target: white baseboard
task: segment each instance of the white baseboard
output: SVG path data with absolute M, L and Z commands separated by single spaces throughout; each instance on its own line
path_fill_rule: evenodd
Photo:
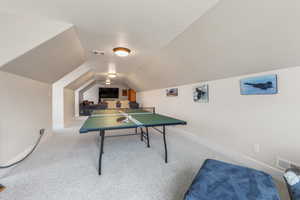
M 265 163 L 250 157 L 246 155 L 228 148 L 226 148 L 222 146 L 202 138 L 188 131 L 176 128 L 177 127 L 168 127 L 168 129 L 191 139 L 192 140 L 197 142 L 201 145 L 215 152 L 219 155 L 234 161 L 235 162 L 239 164 L 259 170 L 263 171 L 271 175 L 275 178 L 282 181 L 283 171 Z

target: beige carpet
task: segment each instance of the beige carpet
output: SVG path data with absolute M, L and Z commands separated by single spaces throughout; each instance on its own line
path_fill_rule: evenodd
M 169 132 L 167 136 L 168 140 L 169 154 L 169 163 L 165 164 L 164 159 L 162 138 L 160 134 L 154 133 L 151 134 L 151 148 L 148 149 L 144 143 L 140 142 L 138 136 L 133 136 L 117 138 L 107 138 L 105 142 L 103 161 L 102 176 L 98 176 L 97 172 L 98 146 L 97 134 L 92 133 L 83 135 L 78 135 L 78 127 L 75 126 L 53 135 L 44 143 L 39 148 L 30 158 L 20 165 L 16 167 L 7 175 L 1 179 L 1 183 L 7 187 L 6 191 L 0 193 L 0 200 L 119 200 L 182 200 L 183 196 L 201 165 L 206 158 L 212 158 L 224 160 L 209 150 L 181 135 Z M 282 199 L 287 199 L 285 187 L 281 187 Z M 116 131 L 113 133 L 124 133 L 129 131 Z

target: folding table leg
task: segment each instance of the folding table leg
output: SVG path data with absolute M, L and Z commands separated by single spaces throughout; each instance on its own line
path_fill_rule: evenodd
M 105 131 L 103 130 L 100 131 L 101 141 L 100 146 L 99 159 L 98 174 L 101 175 L 102 161 L 102 157 L 104 145 Z
M 163 138 L 164 142 L 165 154 L 165 163 L 168 163 L 168 154 L 167 150 L 166 137 L 166 133 L 165 126 L 163 126 Z
M 147 143 L 147 147 L 150 148 L 149 134 L 148 127 L 146 127 L 146 131 Z
M 140 132 L 141 136 L 141 141 L 143 141 L 143 130 L 141 126 L 140 128 L 141 134 Z

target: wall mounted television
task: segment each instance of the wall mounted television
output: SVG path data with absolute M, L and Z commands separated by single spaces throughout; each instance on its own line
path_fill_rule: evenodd
M 102 98 L 119 98 L 119 88 L 99 88 L 99 96 L 100 100 Z

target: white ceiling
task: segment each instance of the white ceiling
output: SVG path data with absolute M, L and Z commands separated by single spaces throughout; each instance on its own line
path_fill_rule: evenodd
M 179 85 L 226 78 L 236 76 L 267 71 L 284 68 L 300 66 L 300 0 L 289 0 L 288 2 L 284 0 L 253 0 L 249 1 L 233 0 L 223 0 L 203 16 L 196 21 L 174 40 L 163 48 L 146 64 L 131 73 L 128 77 L 133 85 L 136 85 L 138 90 L 147 90 L 159 88 L 173 87 Z
M 27 52 L 23 55 L 9 62 L 0 68 L 1 70 L 30 78 L 36 80 L 43 82 L 49 83 L 53 83 L 75 69 L 84 62 L 85 58 L 84 52 L 79 41 L 77 35 L 72 27 L 64 32 Z
M 0 41 L 0 67 L 18 57 L 35 48 L 43 43 L 48 40 L 53 38 L 63 32 L 71 28 L 72 24 L 42 18 L 38 18 L 30 16 L 15 15 L 15 14 L 3 12 L 0 11 L 0 24 L 1 28 Z
M 106 72 L 110 69 L 118 71 L 119 77 L 115 82 L 122 82 L 133 88 L 141 90 L 148 90 L 222 78 L 300 65 L 300 11 L 300 0 L 279 1 L 269 0 L 253 0 L 249 1 L 233 0 L 188 0 L 184 1 L 180 0 L 133 0 L 129 1 L 119 0 L 104 0 L 100 1 L 92 0 L 55 0 L 47 1 L 29 0 L 25 1 L 9 0 L 0 0 L 2 10 L 20 13 L 18 14 L 41 16 L 74 24 L 83 46 L 87 52 L 93 49 L 104 50 L 105 56 L 97 56 L 87 53 L 87 65 L 93 68 L 93 79 L 98 80 L 104 80 Z M 126 58 L 120 58 L 113 55 L 111 49 L 117 46 L 124 46 L 133 49 L 132 55 Z M 75 88 L 88 78 L 81 77 L 71 88 Z M 30 59 L 37 58 L 39 54 L 33 54 Z
M 94 72 L 90 71 L 88 72 L 87 72 L 81 76 L 77 79 L 76 79 L 68 85 L 65 87 L 72 90 L 75 90 L 79 88 L 89 81 L 92 80 L 94 80 Z
M 47 1 L 29 0 L 25 1 L 13 0 L 0 0 L 1 6 L 1 10 L 12 12 L 24 15 L 39 16 L 74 24 L 82 44 L 87 52 L 87 64 L 93 68 L 95 72 L 108 72 L 108 65 L 114 65 L 118 73 L 123 74 L 129 73 L 150 60 L 152 55 L 171 41 L 202 15 L 210 8 L 217 3 L 218 0 L 150 0 L 132 0 L 128 1 L 120 0 L 104 0 L 100 1 L 96 0 L 55 0 Z M 132 51 L 132 55 L 127 58 L 118 58 L 112 54 L 112 47 L 121 46 L 129 47 Z M 105 56 L 95 56 L 89 53 L 93 49 L 101 50 L 105 52 Z
M 107 73 L 102 73 L 91 71 L 89 71 L 73 81 L 68 85 L 65 87 L 72 90 L 75 90 L 79 88 L 86 83 L 92 80 L 98 84 L 105 84 L 105 82 L 107 78 Z M 135 86 L 133 86 L 125 75 L 117 73 L 117 77 L 113 78 L 110 78 L 111 84 L 114 85 L 121 85 L 125 87 L 131 88 L 135 88 Z

